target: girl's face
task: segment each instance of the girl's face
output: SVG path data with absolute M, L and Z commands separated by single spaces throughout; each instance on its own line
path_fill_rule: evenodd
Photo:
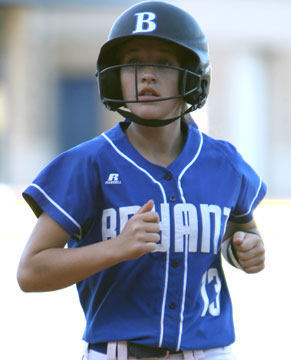
M 179 83 L 179 71 L 172 69 L 162 67 L 146 66 L 137 66 L 137 90 L 138 100 L 155 100 L 179 95 L 178 85 Z M 174 66 L 180 66 L 173 46 L 162 41 L 154 39 L 135 39 L 126 43 L 122 50 L 122 64 L 162 64 Z M 183 99 L 180 98 L 163 101 L 142 103 L 127 103 L 126 105 L 131 112 L 140 117 L 146 119 L 165 119 L 174 117 L 180 115 Z M 135 66 L 129 67 L 122 67 L 120 73 L 123 99 L 128 100 L 136 100 L 136 95 Z

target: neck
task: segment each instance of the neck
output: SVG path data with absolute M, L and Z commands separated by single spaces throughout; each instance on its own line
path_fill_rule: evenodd
M 151 127 L 147 127 L 133 123 L 129 126 L 126 133 L 129 140 L 136 149 L 148 160 L 158 165 L 166 167 L 177 158 L 180 153 L 181 152 L 185 142 L 185 134 L 181 130 L 181 124 L 180 120 L 178 120 L 166 126 L 153 128 Z

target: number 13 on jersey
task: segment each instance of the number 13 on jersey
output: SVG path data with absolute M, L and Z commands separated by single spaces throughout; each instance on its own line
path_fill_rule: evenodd
M 201 287 L 201 295 L 204 303 L 204 307 L 200 317 L 203 317 L 207 314 L 208 310 L 209 312 L 212 316 L 219 316 L 220 314 L 220 301 L 221 281 L 218 272 L 216 268 L 209 268 L 204 274 L 202 278 Z M 207 285 L 211 283 L 213 282 L 214 290 L 216 296 L 214 301 L 210 302 L 209 297 L 207 290 Z

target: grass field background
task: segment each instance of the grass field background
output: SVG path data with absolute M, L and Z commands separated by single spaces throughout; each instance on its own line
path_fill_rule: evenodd
M 0 230 L 1 250 L 0 254 L 1 278 L 1 301 L 0 314 L 2 335 L 1 339 L 0 358 L 10 360 L 81 360 L 83 348 L 82 336 L 85 321 L 78 299 L 77 293 L 74 286 L 63 290 L 49 293 L 39 293 L 25 294 L 19 289 L 16 279 L 16 272 L 19 260 L 24 246 L 36 220 L 30 209 L 19 196 L 21 187 L 16 189 L 0 185 L 0 215 L 1 223 Z M 254 275 L 249 275 L 233 268 L 226 263 L 224 267 L 232 297 L 237 340 L 232 347 L 238 360 L 291 359 L 289 352 L 290 332 L 289 327 L 291 322 L 290 307 L 290 266 L 291 240 L 290 232 L 291 214 L 291 200 L 264 200 L 255 213 L 255 217 L 264 239 L 266 248 L 266 269 L 261 273 Z

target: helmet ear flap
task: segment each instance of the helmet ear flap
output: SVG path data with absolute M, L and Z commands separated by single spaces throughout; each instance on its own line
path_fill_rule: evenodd
M 184 72 L 180 76 L 179 86 L 180 94 L 186 94 L 183 98 L 188 104 L 192 105 L 194 110 L 201 107 L 205 104 L 208 94 L 210 79 L 209 74 L 203 74 L 199 57 L 195 54 L 191 53 L 187 50 L 183 49 L 183 54 L 180 58 L 180 61 L 184 70 Z
M 205 105 L 207 97 L 209 90 L 209 81 L 205 79 L 201 80 L 199 91 L 197 93 L 195 97 L 195 101 L 196 109 L 200 109 L 201 108 Z
M 190 92 L 189 94 L 184 96 L 185 101 L 190 104 L 193 105 L 197 103 L 197 98 L 200 94 L 200 87 L 199 85 L 200 79 L 192 74 L 187 72 L 185 84 L 184 93 L 186 93 Z
M 180 77 L 180 81 L 179 88 L 181 94 L 186 94 L 183 99 L 190 105 L 194 106 L 194 109 L 201 108 L 205 104 L 208 93 L 209 87 L 209 81 L 206 79 L 202 79 L 190 72 L 186 72 Z
M 120 78 L 120 68 L 108 68 L 96 73 L 97 79 L 98 79 L 99 89 L 102 101 L 107 108 L 111 110 L 115 110 L 121 106 L 123 106 L 123 103 L 116 102 L 110 101 L 110 99 L 117 100 L 122 99 L 121 87 Z
M 199 95 L 197 101 L 197 108 L 201 108 L 205 105 L 207 97 L 209 90 L 209 81 L 206 79 L 202 79 L 201 82 Z

